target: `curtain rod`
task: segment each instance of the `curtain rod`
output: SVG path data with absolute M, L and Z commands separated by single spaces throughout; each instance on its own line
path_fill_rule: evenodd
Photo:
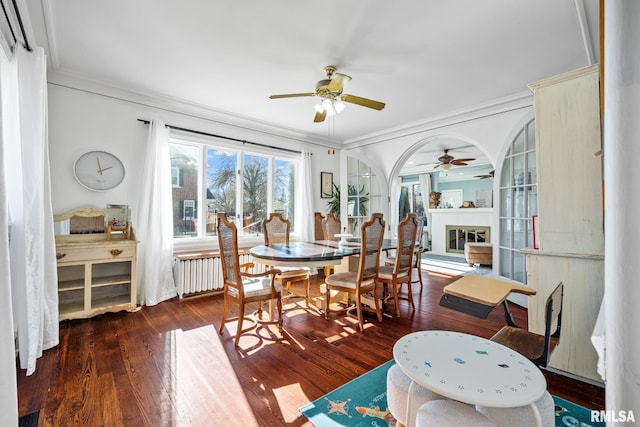
M 165 127 L 176 130 L 207 136 L 219 138 L 239 142 L 243 144 L 249 144 L 267 148 L 289 152 L 298 154 L 302 154 L 302 152 L 296 150 L 273 146 L 265 144 L 254 142 L 244 140 L 225 136 L 218 135 L 196 130 L 165 124 Z M 146 124 L 150 124 L 150 120 L 141 119 L 137 119 L 137 120 Z
M 17 19 L 20 31 L 23 39 L 22 43 L 27 51 L 33 51 L 28 41 L 25 30 L 19 10 L 17 5 L 16 0 L 12 0 L 13 8 L 15 15 Z M 12 23 L 11 19 L 3 1 L 2 2 L 2 9 L 14 42 L 14 43 L 18 43 L 18 39 L 16 36 Z

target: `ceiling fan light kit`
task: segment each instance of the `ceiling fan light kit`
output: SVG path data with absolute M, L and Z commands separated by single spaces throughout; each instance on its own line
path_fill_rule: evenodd
M 314 122 L 323 122 L 327 116 L 331 117 L 343 111 L 346 108 L 344 102 L 355 104 L 380 111 L 385 107 L 384 103 L 369 99 L 343 93 L 344 86 L 352 79 L 350 76 L 336 72 L 336 68 L 332 66 L 328 66 L 324 68 L 326 79 L 322 79 L 316 83 L 316 90 L 312 93 L 300 93 L 276 95 L 270 96 L 270 99 L 275 99 L 295 97 L 316 96 L 320 98 L 320 102 L 314 105 L 315 113 Z

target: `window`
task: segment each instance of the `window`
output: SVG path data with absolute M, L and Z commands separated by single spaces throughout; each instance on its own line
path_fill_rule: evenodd
M 414 212 L 424 219 L 425 213 L 423 198 L 422 186 L 420 184 L 409 182 L 403 182 L 401 185 L 400 195 L 398 205 L 398 221 L 402 220 L 409 212 Z
M 535 135 L 535 123 L 533 119 L 528 123 L 511 144 L 504 161 L 502 168 L 500 187 L 500 197 L 501 201 L 500 212 L 499 269 L 500 275 L 522 283 L 526 284 L 525 256 L 518 249 L 533 246 L 532 215 L 537 214 L 536 156 Z
M 364 162 L 349 156 L 348 161 L 348 194 L 347 198 L 348 202 L 348 223 L 349 227 L 347 231 L 354 234 L 355 236 L 359 236 L 362 223 L 369 219 L 372 213 L 380 211 L 381 201 L 380 190 L 377 177 L 371 168 Z
M 173 140 L 170 144 L 174 215 L 174 238 L 210 238 L 215 236 L 216 214 L 224 211 L 229 218 L 235 219 L 240 235 L 258 235 L 262 233 L 261 224 L 270 212 L 280 212 L 292 222 L 292 232 L 295 232 L 295 220 L 294 216 L 296 171 L 298 163 L 297 159 L 280 157 L 268 154 L 252 153 L 223 147 L 191 143 L 184 141 Z
M 171 177 L 172 187 L 176 188 L 177 187 L 181 187 L 182 183 L 181 175 L 181 171 L 180 168 L 176 167 L 172 167 L 171 170 Z

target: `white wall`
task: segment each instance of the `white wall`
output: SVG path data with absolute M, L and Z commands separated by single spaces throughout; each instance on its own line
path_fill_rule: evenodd
M 533 118 L 532 98 L 520 102 L 519 106 L 506 105 L 480 115 L 461 116 L 444 124 L 438 123 L 426 124 L 418 129 L 405 130 L 403 134 L 399 132 L 381 136 L 377 136 L 351 144 L 352 148 L 345 149 L 344 156 L 364 157 L 364 152 L 375 167 L 382 171 L 385 176 L 379 181 L 387 186 L 386 192 L 391 195 L 390 202 L 383 211 L 385 218 L 392 218 L 388 222 L 393 230 L 398 222 L 392 219 L 396 217 L 397 199 L 392 195 L 396 194 L 395 182 L 400 170 L 412 153 L 429 144 L 436 144 L 441 138 L 458 139 L 475 145 L 486 155 L 497 170 L 493 181 L 494 201 L 494 209 L 492 224 L 492 235 L 498 237 L 498 222 L 499 202 L 497 197 L 500 179 L 500 168 L 509 145 L 527 121 Z
M 341 163 L 346 169 L 346 155 L 362 159 L 376 171 L 381 184 L 382 201 L 387 201 L 394 192 L 395 179 L 402 166 L 414 151 L 428 144 L 433 144 L 443 137 L 459 139 L 478 146 L 497 167 L 493 193 L 498 195 L 499 167 L 509 144 L 524 122 L 533 116 L 532 108 L 524 101 L 521 106 L 488 113 L 478 117 L 460 116 L 457 122 L 451 120 L 445 125 L 436 122 L 424 125 L 419 129 L 410 129 L 349 144 L 350 148 L 329 155 L 326 147 L 310 144 L 298 137 L 284 136 L 268 131 L 257 131 L 246 125 L 242 126 L 222 122 L 218 119 L 201 118 L 191 114 L 183 114 L 166 107 L 158 108 L 152 107 L 150 102 L 136 102 L 126 101 L 117 96 L 105 96 L 86 91 L 49 84 L 49 125 L 53 207 L 55 215 L 84 204 L 103 206 L 109 203 L 130 205 L 135 213 L 138 205 L 141 167 L 148 126 L 137 120 L 159 118 L 173 125 L 250 141 L 300 150 L 306 148 L 313 152 L 312 165 L 314 211 L 327 213 L 327 199 L 320 198 L 320 172 L 332 172 L 335 184 L 341 184 Z M 79 185 L 74 178 L 72 170 L 74 160 L 83 153 L 92 149 L 108 150 L 121 158 L 126 169 L 125 180 L 118 188 L 104 192 L 92 192 Z M 391 230 L 396 228 L 395 213 L 397 202 L 392 195 L 391 202 L 385 202 L 381 209 Z M 492 235 L 497 237 L 499 209 L 496 205 L 492 218 Z
M 320 171 L 333 172 L 336 183 L 340 180 L 339 151 L 334 155 L 327 154 L 327 149 L 301 140 L 222 123 L 218 120 L 208 120 L 174 112 L 168 109 L 151 107 L 143 103 L 125 101 L 116 97 L 110 97 L 50 84 L 49 89 L 49 136 L 52 182 L 52 198 L 54 215 L 82 205 L 94 205 L 102 207 L 109 203 L 130 205 L 135 212 L 138 205 L 141 167 L 148 127 L 137 119 L 162 119 L 168 124 L 269 145 L 301 150 L 307 147 L 312 153 L 313 198 L 314 210 L 326 213 L 326 199 L 320 199 Z M 78 156 L 91 149 L 100 149 L 109 151 L 118 156 L 124 164 L 126 173 L 123 183 L 115 189 L 104 192 L 93 192 L 79 185 L 73 175 L 73 163 Z

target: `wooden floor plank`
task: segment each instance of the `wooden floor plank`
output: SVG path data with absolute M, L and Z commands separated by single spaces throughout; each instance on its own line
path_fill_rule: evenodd
M 423 271 L 424 287 L 413 285 L 416 308 L 413 312 L 406 301 L 400 301 L 401 318 L 386 316 L 380 324 L 374 316 L 366 315 L 365 332 L 359 333 L 355 318 L 333 311 L 328 321 L 313 308 L 306 308 L 303 301 L 289 301 L 286 305 L 284 331 L 279 331 L 276 326 L 263 326 L 242 335 L 238 349 L 233 344 L 237 321 L 227 324 L 222 335 L 218 333 L 222 308 L 222 296 L 212 295 L 168 301 L 130 313 L 126 312 L 106 314 L 94 318 L 61 322 L 60 345 L 47 351 L 38 359 L 36 372 L 27 378 L 18 368 L 19 414 L 40 410 L 40 426 L 94 425 L 111 426 L 201 426 L 219 425 L 266 426 L 311 426 L 297 409 L 343 384 L 391 359 L 393 346 L 402 335 L 419 330 L 438 329 L 465 332 L 488 338 L 506 323 L 500 306 L 485 320 L 439 306 L 443 288 L 456 278 Z M 604 409 L 604 389 L 559 375 L 546 372 L 549 392 L 592 409 Z M 526 326 L 526 310 L 514 305 L 512 311 L 516 322 Z M 318 278 L 313 278 L 312 296 L 318 296 Z M 394 312 L 393 304 L 386 304 L 387 313 Z

